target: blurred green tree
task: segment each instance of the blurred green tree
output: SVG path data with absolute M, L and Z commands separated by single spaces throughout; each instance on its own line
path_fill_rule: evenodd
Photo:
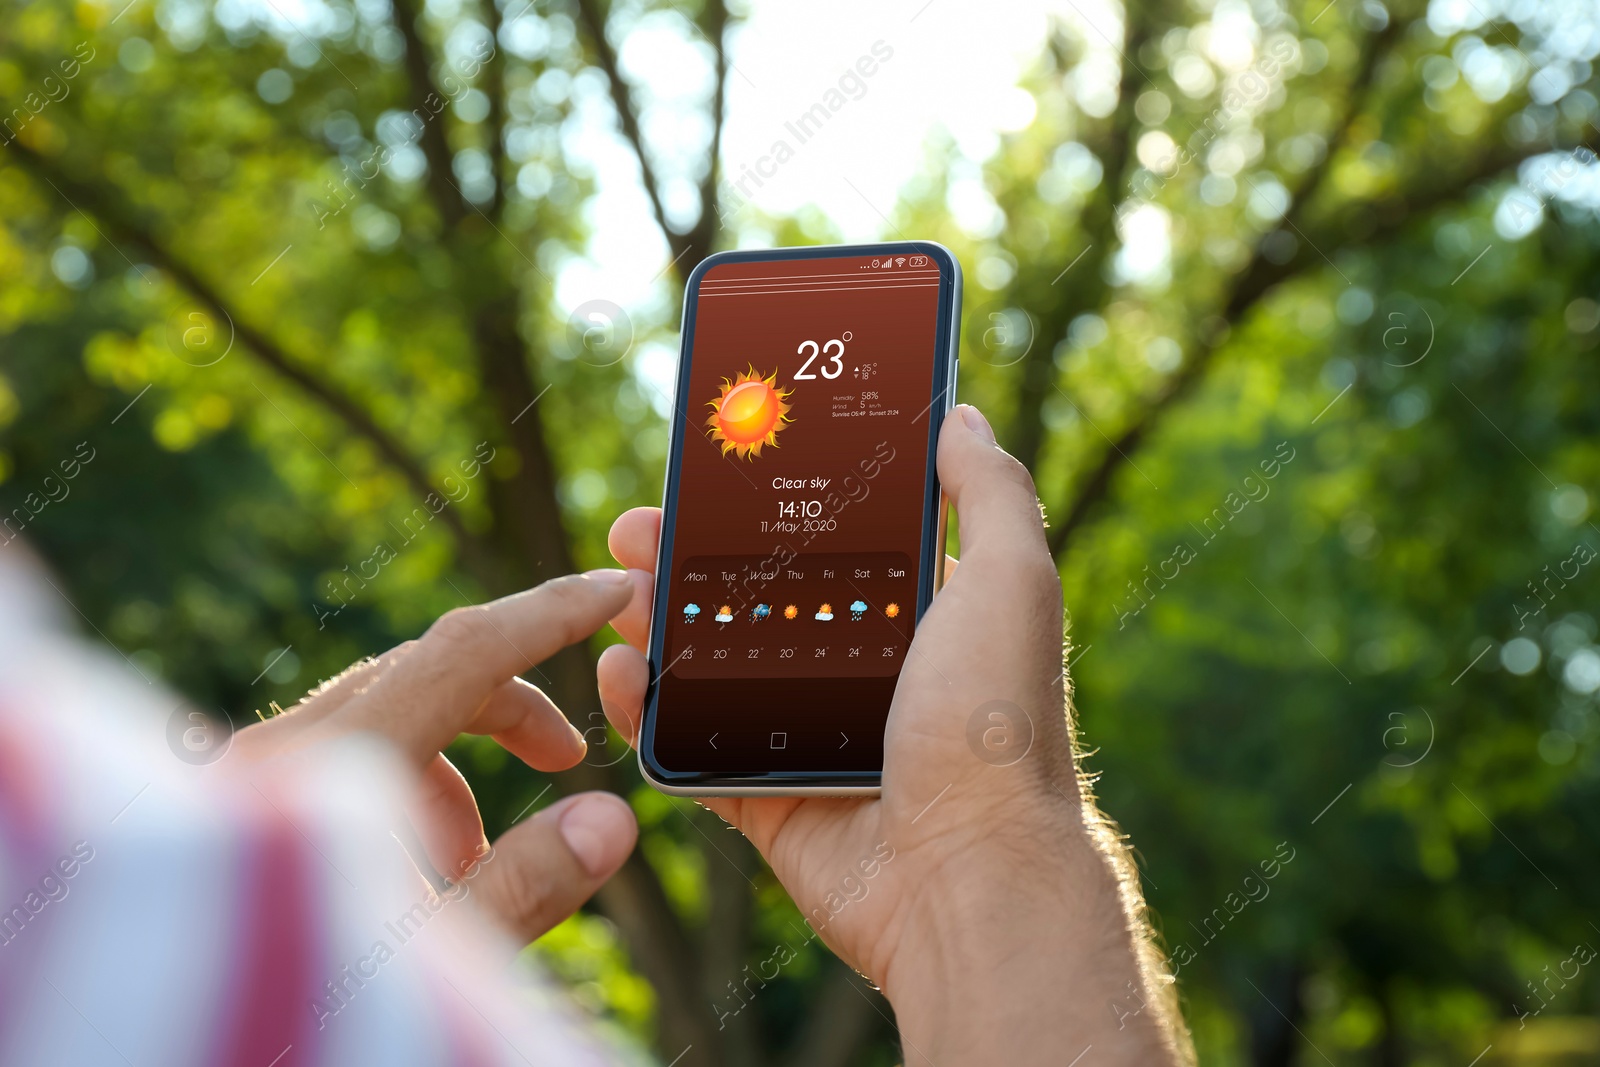
M 962 386 L 1036 474 L 1072 606 L 1073 675 L 1106 806 L 1131 832 L 1206 1062 L 1463 1062 L 1480 1053 L 1538 1063 L 1529 1032 L 1600 1055 L 1600 1037 L 1568 1024 L 1597 1005 L 1589 974 L 1545 984 L 1579 941 L 1600 942 L 1581 892 L 1595 878 L 1596 742 L 1595 530 L 1599 230 L 1594 217 L 1597 14 L 1585 5 L 1171 2 L 1130 3 L 1116 21 L 1059 24 L 1027 83 L 1039 113 L 980 167 L 935 145 L 889 229 L 956 248 L 970 277 Z M 709 252 L 756 228 L 794 244 L 827 234 L 823 220 L 754 218 L 717 171 L 732 19 L 720 0 L 667 5 L 324 3 L 298 24 L 224 2 L 28 5 L 0 22 L 0 511 L 64 580 L 63 600 L 142 671 L 235 721 L 415 632 L 446 608 L 606 560 L 604 530 L 617 510 L 656 499 L 665 447 L 659 399 L 628 349 L 671 341 L 678 280 Z M 639 852 L 587 913 L 541 942 L 582 999 L 680 1065 L 893 1063 L 887 1005 L 813 943 L 746 1011 L 723 1016 L 731 982 L 797 935 L 798 913 L 743 842 L 697 808 L 645 790 L 596 705 L 592 649 L 573 649 L 535 674 L 591 740 L 591 759 L 555 787 L 616 789 L 632 797 L 645 830 Z M 591 180 L 562 137 L 581 105 L 608 98 L 667 246 L 662 303 L 595 335 L 560 312 L 551 280 L 582 247 Z M 669 19 L 706 68 L 699 141 L 660 144 L 649 121 L 671 106 L 628 76 L 622 44 L 655 19 Z M 544 797 L 547 783 L 485 742 L 454 748 L 496 832 Z M 977 201 L 989 217 L 957 221 L 951 205 Z M 687 186 L 698 207 L 668 210 Z

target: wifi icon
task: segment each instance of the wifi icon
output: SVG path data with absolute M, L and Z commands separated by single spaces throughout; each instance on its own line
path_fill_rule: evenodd
M 895 263 L 897 267 L 901 267 L 905 265 L 906 259 L 905 257 L 895 257 Z

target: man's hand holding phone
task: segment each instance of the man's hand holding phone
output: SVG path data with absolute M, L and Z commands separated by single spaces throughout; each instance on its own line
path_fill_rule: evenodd
M 700 801 L 750 837 L 828 946 L 885 990 L 899 1017 L 907 1063 L 1066 1063 L 1088 1044 L 1117 1063 L 1182 1062 L 1187 1044 L 1136 911 L 1140 900 L 1110 833 L 1080 791 L 1066 710 L 1059 578 L 1048 550 L 1033 481 L 1023 466 L 999 448 L 984 416 L 964 404 L 944 424 L 937 451 L 938 475 L 961 520 L 962 559 L 917 628 L 889 713 L 880 798 L 784 797 L 710 798 Z M 632 574 L 635 595 L 613 624 L 629 643 L 608 649 L 598 664 L 601 699 L 613 727 L 635 744 L 649 675 L 647 648 L 660 526 L 659 510 L 641 507 L 619 517 L 610 534 L 612 553 Z M 1119 1000 L 1148 1005 L 1133 1017 L 1112 1010 Z

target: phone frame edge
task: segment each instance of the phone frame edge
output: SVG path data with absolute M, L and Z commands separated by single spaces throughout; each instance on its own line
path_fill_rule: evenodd
M 697 294 L 700 279 L 718 263 L 748 258 L 740 253 L 798 251 L 817 253 L 837 251 L 841 256 L 871 254 L 869 250 L 890 247 L 919 246 L 934 250 L 948 261 L 953 281 L 945 350 L 946 374 L 940 420 L 954 408 L 958 373 L 963 292 L 963 273 L 955 253 L 936 241 L 905 241 L 839 245 L 796 246 L 792 248 L 713 253 L 697 264 L 685 283 L 683 312 L 680 321 L 680 352 L 675 368 L 671 396 L 678 402 L 689 342 L 682 325 L 691 321 L 690 302 Z M 673 782 L 654 774 L 645 753 L 650 714 L 657 696 L 657 679 L 649 682 L 641 709 L 636 758 L 642 778 L 665 795 L 689 797 L 758 797 L 801 796 L 866 797 L 881 795 L 881 768 L 875 785 L 834 785 L 826 783 L 764 785 L 734 781 L 729 783 Z M 935 597 L 944 584 L 949 504 L 941 485 L 937 508 L 933 587 Z M 646 653 L 647 667 L 653 671 L 656 629 L 655 599 L 659 599 L 659 581 L 668 539 L 659 536 L 656 561 L 657 591 L 653 599 Z M 671 486 L 671 463 L 677 446 L 676 427 L 669 427 L 668 477 L 663 480 L 661 512 L 664 529 Z M 929 453 L 931 481 L 937 486 L 936 437 Z

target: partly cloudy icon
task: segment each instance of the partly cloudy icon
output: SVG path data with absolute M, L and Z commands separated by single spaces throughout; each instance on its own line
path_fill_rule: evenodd
M 850 604 L 850 609 L 852 621 L 860 621 L 867 610 L 868 606 L 864 601 L 858 599 Z
M 751 618 L 752 622 L 758 622 L 766 620 L 771 613 L 771 609 L 770 605 L 763 603 L 759 603 L 751 610 Z
M 833 617 L 833 611 L 830 603 L 823 603 L 814 618 L 819 621 L 830 621 Z
M 720 623 L 726 623 L 732 620 L 731 605 L 723 605 L 718 611 L 714 619 Z
M 687 623 L 694 623 L 701 612 L 701 608 L 696 603 L 689 603 L 683 608 L 684 620 Z

